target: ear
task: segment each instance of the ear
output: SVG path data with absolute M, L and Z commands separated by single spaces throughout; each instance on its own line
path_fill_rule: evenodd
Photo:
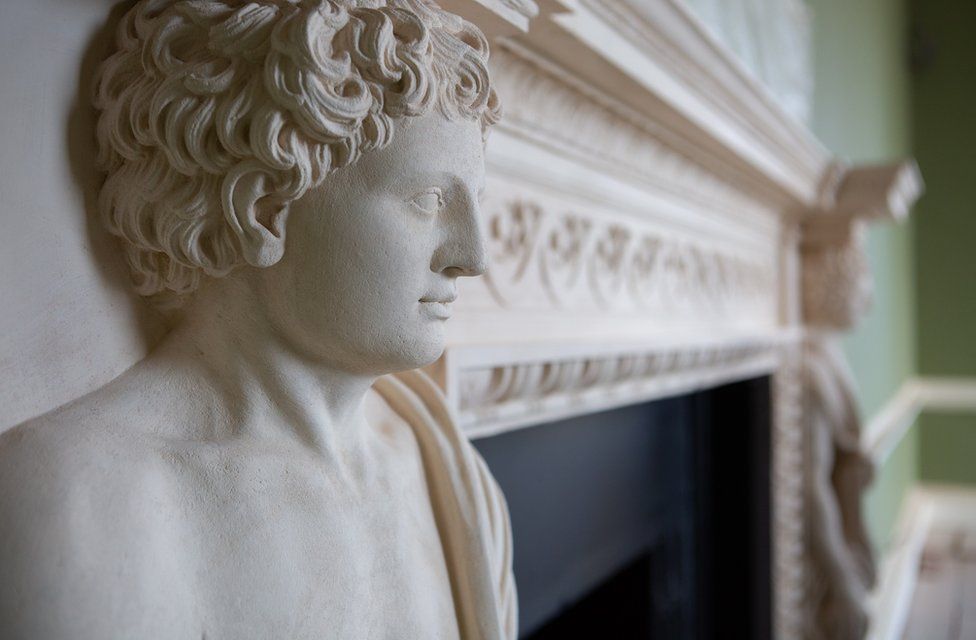
M 264 168 L 249 163 L 236 167 L 225 179 L 222 190 L 224 215 L 236 235 L 247 263 L 257 267 L 268 267 L 279 261 L 284 253 L 285 237 L 285 224 L 288 213 L 288 203 L 282 204 L 274 198 L 269 197 L 273 192 L 270 178 Z

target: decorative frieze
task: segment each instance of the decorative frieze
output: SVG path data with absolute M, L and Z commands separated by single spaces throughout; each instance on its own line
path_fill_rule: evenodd
M 472 438 L 566 417 L 688 392 L 747 378 L 770 374 L 777 368 L 779 347 L 785 337 L 742 338 L 731 342 L 635 346 L 581 345 L 535 345 L 524 349 L 502 350 L 474 347 L 453 351 L 433 373 L 450 392 L 450 397 L 464 429 Z
M 582 213 L 572 207 L 544 206 L 538 200 L 516 197 L 488 201 L 485 206 L 491 267 L 485 278 L 494 303 L 503 308 L 546 308 L 570 310 L 597 310 L 608 314 L 616 312 L 654 312 L 675 317 L 692 314 L 699 318 L 721 316 L 737 312 L 754 313 L 757 308 L 772 309 L 775 303 L 776 268 L 769 256 L 751 256 L 731 248 L 673 234 L 650 225 L 629 224 L 603 216 Z

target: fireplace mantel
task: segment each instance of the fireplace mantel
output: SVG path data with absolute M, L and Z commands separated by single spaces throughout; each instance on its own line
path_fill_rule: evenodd
M 446 354 L 433 370 L 472 436 L 525 426 L 560 417 L 778 370 L 786 353 L 803 339 L 802 248 L 823 241 L 840 241 L 853 219 L 902 219 L 921 188 L 917 168 L 910 161 L 879 167 L 852 167 L 830 155 L 803 124 L 786 113 L 736 58 L 719 44 L 679 0 L 551 0 L 543 3 L 509 0 L 451 0 L 449 7 L 476 19 L 494 6 L 493 25 L 516 6 L 531 24 L 518 20 L 493 29 L 493 73 L 506 115 L 490 136 L 487 153 L 489 191 L 483 206 L 492 264 L 485 278 L 463 281 Z
M 922 189 L 917 167 L 910 161 L 879 167 L 852 167 L 830 155 L 804 124 L 793 118 L 679 0 L 451 0 L 444 5 L 486 26 L 492 40 L 494 80 L 506 115 L 492 133 L 487 149 L 488 195 L 483 206 L 492 264 L 485 278 L 463 282 L 446 353 L 431 369 L 468 433 L 477 437 L 763 375 L 772 375 L 774 395 L 772 458 L 774 561 L 774 628 L 777 638 L 801 638 L 804 621 L 803 477 L 806 458 L 802 408 L 801 357 L 815 311 L 804 307 L 804 287 L 832 286 L 833 279 L 864 277 L 821 267 L 803 258 L 845 240 L 852 227 L 877 219 L 901 220 Z

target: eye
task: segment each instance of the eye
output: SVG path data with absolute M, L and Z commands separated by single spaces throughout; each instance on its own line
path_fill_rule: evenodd
M 432 215 L 437 213 L 443 205 L 443 194 L 441 190 L 435 187 L 424 191 L 413 198 L 412 203 L 423 212 Z

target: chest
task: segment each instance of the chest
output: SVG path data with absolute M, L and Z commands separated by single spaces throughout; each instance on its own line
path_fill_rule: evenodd
M 446 562 L 421 465 L 400 465 L 358 480 L 301 465 L 251 457 L 251 463 L 232 469 L 195 468 L 180 475 L 193 489 L 181 491 L 180 512 L 179 574 L 192 577 L 188 585 L 193 594 L 194 612 L 207 638 L 458 638 L 458 633 Z

